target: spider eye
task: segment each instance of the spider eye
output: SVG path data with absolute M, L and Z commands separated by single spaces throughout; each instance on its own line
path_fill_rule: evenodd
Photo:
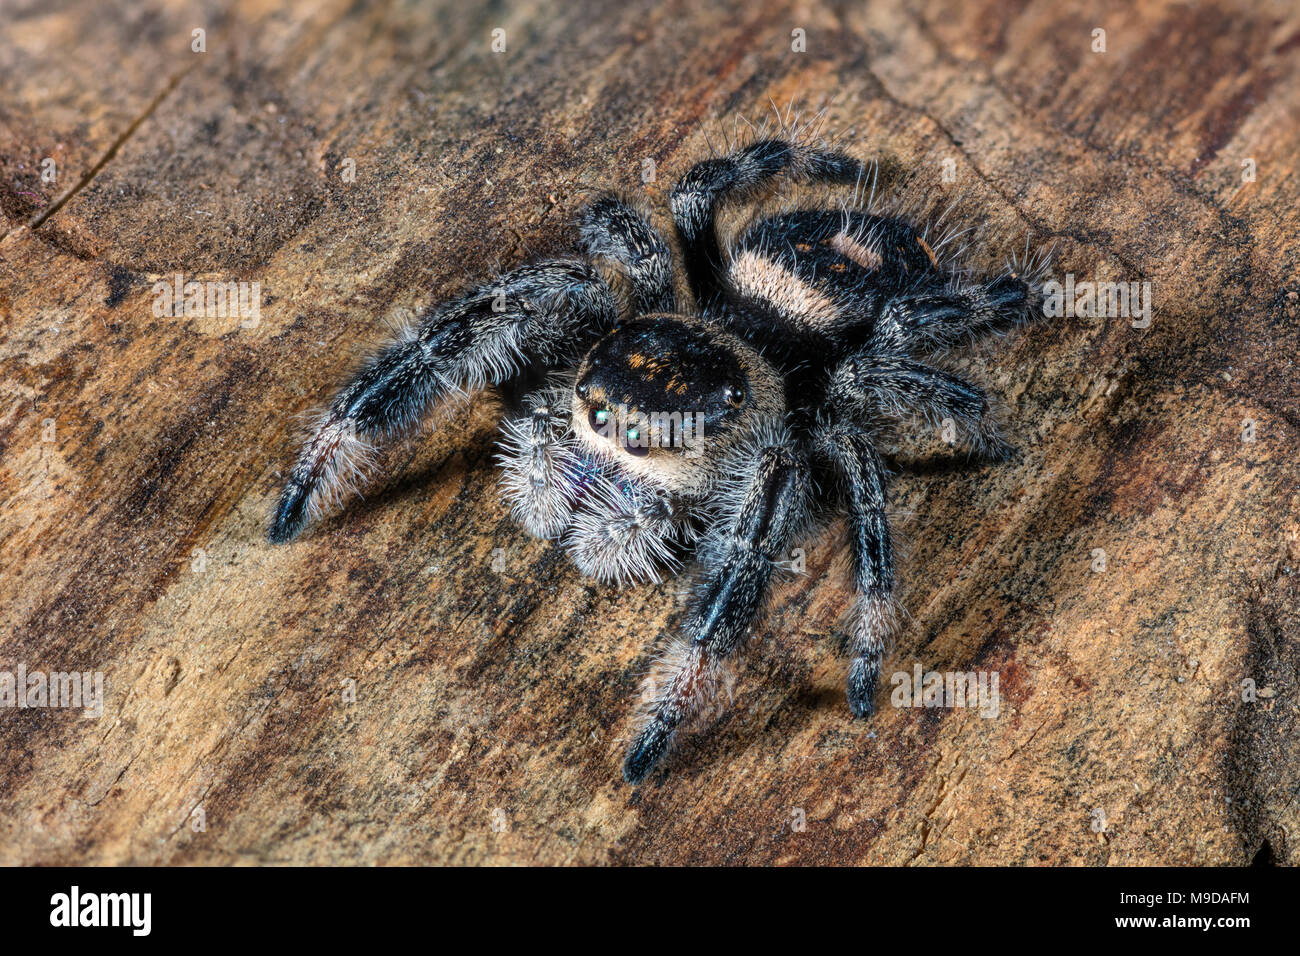
M 639 428 L 635 427 L 629 427 L 625 433 L 625 440 L 623 444 L 624 449 L 630 454 L 637 457 L 646 457 L 649 453 L 648 442 L 642 444 L 642 434 Z
M 605 428 L 611 415 L 607 409 L 594 409 L 589 412 L 588 421 L 593 431 L 598 432 L 602 432 Z
M 727 403 L 735 408 L 739 407 L 746 401 L 746 392 L 743 386 L 737 385 L 730 385 L 725 389 L 724 396 Z
M 586 399 L 589 394 L 589 386 L 586 384 L 578 384 L 575 389 L 575 394 L 581 399 Z

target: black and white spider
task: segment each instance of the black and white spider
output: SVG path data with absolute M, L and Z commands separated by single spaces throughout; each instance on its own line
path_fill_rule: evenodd
M 679 730 L 701 715 L 728 681 L 727 664 L 764 603 L 774 572 L 810 524 L 838 510 L 847 515 L 857 596 L 849 614 L 848 703 L 857 717 L 870 715 L 886 639 L 895 625 L 894 564 L 886 505 L 886 469 L 877 446 L 880 430 L 903 415 L 958 424 L 971 450 L 998 457 L 1005 451 L 983 390 L 925 359 L 979 335 L 1011 329 L 1031 317 L 1039 297 L 1032 267 L 974 283 L 941 262 L 921 231 L 902 217 L 875 214 L 850 205 L 757 215 L 732 238 L 722 238 L 717 215 L 724 200 L 756 198 L 781 176 L 806 183 L 861 185 L 867 173 L 862 163 L 817 141 L 764 137 L 692 167 L 671 190 L 671 210 L 694 307 L 679 304 L 670 245 L 632 203 L 610 195 L 591 204 L 580 218 L 580 253 L 530 262 L 422 314 L 418 321 L 371 359 L 324 410 L 289 477 L 269 528 L 272 542 L 288 541 L 359 479 L 372 443 L 406 433 L 447 397 L 485 386 L 499 386 L 511 412 L 504 423 L 503 488 L 515 515 L 532 535 L 561 540 L 584 573 L 615 584 L 654 578 L 693 555 L 699 567 L 680 635 L 650 671 L 643 716 L 622 770 L 628 782 L 641 782 L 669 748 Z

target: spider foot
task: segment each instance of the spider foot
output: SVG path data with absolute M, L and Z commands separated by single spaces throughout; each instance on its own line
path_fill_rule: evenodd
M 668 749 L 673 735 L 673 729 L 662 722 L 654 720 L 644 727 L 629 750 L 623 765 L 623 777 L 627 783 L 635 785 L 642 782 Z
M 880 671 L 880 663 L 876 658 L 855 658 L 850 667 L 847 682 L 847 697 L 851 710 L 855 717 L 864 719 L 873 716 L 875 708 L 874 698 Z
M 992 463 L 1003 463 L 1008 462 L 1018 457 L 1019 453 L 1015 446 L 998 435 L 994 434 L 985 438 L 981 451 L 984 458 Z
M 854 715 L 859 718 L 870 717 L 875 711 L 874 697 L 880 675 L 884 650 L 897 625 L 897 608 L 890 594 L 872 588 L 857 598 L 853 611 L 852 634 L 852 658 L 846 684 L 847 699 Z

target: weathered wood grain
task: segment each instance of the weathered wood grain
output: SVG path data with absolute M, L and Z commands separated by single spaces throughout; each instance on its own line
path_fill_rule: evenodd
M 0 710 L 0 863 L 422 862 L 1295 863 L 1300 853 L 1298 411 L 1300 15 L 1293 4 L 976 2 L 620 6 L 189 3 L 5 3 L 0 32 L 0 363 L 0 669 L 100 670 L 108 682 L 101 720 L 58 710 Z M 1158 311 L 1146 330 L 1121 319 L 1059 318 L 965 361 L 1002 396 L 1018 459 L 998 467 L 951 464 L 936 437 L 917 436 L 901 447 L 892 499 L 906 548 L 900 570 L 910 620 L 885 671 L 984 669 L 1000 674 L 1002 714 L 885 708 L 868 724 L 849 720 L 833 629 L 852 591 L 838 524 L 807 543 L 807 576 L 784 584 L 748 651 L 732 711 L 636 792 L 617 779 L 639 673 L 676 620 L 677 583 L 617 592 L 583 580 L 555 549 L 522 536 L 496 505 L 492 411 L 482 405 L 385 458 L 389 474 L 366 499 L 287 548 L 265 543 L 266 516 L 291 453 L 295 417 L 315 406 L 395 313 L 449 294 L 468 277 L 563 243 L 585 190 L 610 184 L 661 202 L 672 179 L 707 150 L 712 120 L 790 101 L 827 112 L 851 152 L 885 159 L 892 188 L 971 224 L 989 266 L 1033 241 L 1055 243 L 1058 276 L 1152 282 Z M 155 317 L 152 284 L 175 275 L 262 284 L 260 323 Z M 207 53 L 190 52 L 193 28 L 206 29 Z M 57 159 L 57 182 L 41 182 L 44 158 Z M 791 51 L 792 30 L 806 30 L 807 52 Z M 1265 693 L 1243 702 L 1244 679 Z M 660 181 L 640 182 L 649 157 Z

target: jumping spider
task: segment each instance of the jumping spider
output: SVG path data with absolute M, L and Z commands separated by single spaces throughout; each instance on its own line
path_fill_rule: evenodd
M 613 195 L 598 199 L 580 217 L 580 252 L 528 263 L 423 314 L 405 333 L 378 352 L 334 398 L 303 447 L 274 513 L 269 539 L 287 542 L 358 479 L 372 442 L 407 433 L 448 396 L 488 385 L 500 386 L 511 412 L 504 425 L 502 486 L 515 516 L 530 534 L 563 541 L 580 570 L 607 583 L 654 579 L 692 553 L 700 567 L 679 638 L 651 670 L 646 708 L 623 766 L 625 780 L 640 783 L 669 748 L 677 732 L 709 707 L 727 678 L 726 665 L 764 603 L 774 571 L 813 523 L 837 509 L 846 515 L 857 596 L 850 611 L 847 698 L 856 717 L 871 714 L 884 644 L 895 622 L 893 553 L 886 509 L 886 469 L 877 446 L 882 427 L 908 415 L 959 424 L 972 451 L 997 457 L 1005 451 L 982 389 L 924 359 L 981 335 L 1008 330 L 1029 319 L 1039 299 L 1037 279 L 1013 267 L 989 281 L 974 282 L 941 261 L 921 230 L 900 216 L 878 215 L 850 205 L 758 215 L 733 239 L 721 239 L 717 215 L 724 200 L 755 199 L 781 175 L 810 184 L 861 185 L 868 172 L 862 163 L 817 141 L 766 137 L 691 167 L 671 191 L 671 211 L 694 306 L 678 304 L 670 243 L 634 205 Z M 611 269 L 609 284 L 595 264 Z

